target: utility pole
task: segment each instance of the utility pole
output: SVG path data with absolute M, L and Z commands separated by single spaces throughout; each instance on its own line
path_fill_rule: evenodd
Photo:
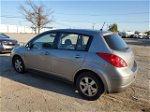
M 92 28 L 94 31 L 96 23 L 92 23 Z
M 7 31 L 9 34 L 9 25 L 7 25 Z

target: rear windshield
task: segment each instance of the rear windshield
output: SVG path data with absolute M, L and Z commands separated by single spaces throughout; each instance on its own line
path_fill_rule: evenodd
M 104 38 L 111 49 L 116 50 L 123 50 L 128 48 L 128 46 L 122 38 L 117 34 L 114 34 L 110 35 L 104 36 Z

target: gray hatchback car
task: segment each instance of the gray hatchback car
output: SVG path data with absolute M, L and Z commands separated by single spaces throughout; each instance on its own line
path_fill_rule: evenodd
M 48 31 L 38 35 L 28 42 L 25 46 L 21 46 L 13 49 L 12 54 L 12 62 L 14 67 L 17 72 L 22 73 L 28 70 L 34 70 L 42 72 L 47 74 L 63 78 L 74 83 L 80 95 L 84 98 L 88 100 L 95 100 L 99 98 L 104 92 L 117 92 L 124 89 L 132 83 L 135 79 L 135 75 L 138 68 L 134 58 L 134 55 L 132 51 L 120 36 L 116 33 L 95 30 L 75 29 L 58 29 L 54 30 Z

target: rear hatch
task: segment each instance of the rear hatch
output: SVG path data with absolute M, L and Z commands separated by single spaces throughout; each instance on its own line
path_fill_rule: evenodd
M 126 62 L 128 66 L 132 69 L 132 68 L 134 64 L 134 56 L 133 52 L 128 46 L 122 38 L 116 33 L 111 33 L 113 34 L 104 35 L 104 38 L 109 48 L 112 50 L 113 54 L 114 54 L 120 57 Z

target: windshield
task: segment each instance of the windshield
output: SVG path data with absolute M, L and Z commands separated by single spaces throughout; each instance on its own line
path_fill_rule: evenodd
M 117 34 L 112 34 L 110 35 L 104 36 L 104 38 L 107 43 L 111 49 L 116 50 L 123 50 L 128 48 L 128 46 L 122 38 Z
M 0 38 L 8 38 L 10 37 L 4 34 L 0 34 Z

